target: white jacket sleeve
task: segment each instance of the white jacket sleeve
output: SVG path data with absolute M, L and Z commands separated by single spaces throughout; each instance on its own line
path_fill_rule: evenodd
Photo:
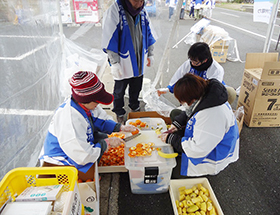
M 207 73 L 207 78 L 210 79 L 214 78 L 218 80 L 222 83 L 224 75 L 224 70 L 222 66 L 216 61 L 213 58 L 213 62 L 212 65 L 208 68 Z
M 114 121 L 113 117 L 107 114 L 107 113 L 100 105 L 96 105 L 98 106 L 93 110 L 91 111 L 93 115 L 97 118 L 105 120 L 112 120 Z
M 193 133 L 193 138 L 182 142 L 182 147 L 187 156 L 194 158 L 199 158 L 207 156 L 218 144 L 223 138 L 226 132 L 226 129 L 229 129 L 229 126 L 224 126 L 227 125 L 227 117 L 221 117 L 221 110 L 218 106 L 213 108 L 209 108 L 201 111 L 195 116 L 196 120 Z
M 66 109 L 57 116 L 54 120 L 54 129 L 59 142 L 60 146 L 65 153 L 66 154 L 79 165 L 84 165 L 88 163 L 93 163 L 99 158 L 101 150 L 99 147 L 94 147 L 87 142 L 87 135 L 86 133 L 88 128 L 88 124 L 83 117 L 76 109 L 70 107 L 68 108 L 63 108 Z
M 169 83 L 169 86 L 172 86 L 181 78 L 187 73 L 189 72 L 191 67 L 190 66 L 190 61 L 188 60 L 186 61 L 180 66 L 172 77 Z

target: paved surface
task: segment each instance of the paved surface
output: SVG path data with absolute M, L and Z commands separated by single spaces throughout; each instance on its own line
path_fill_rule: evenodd
M 275 215 L 279 215 L 280 197 L 280 185 L 279 180 L 280 172 L 279 161 L 280 155 L 279 128 L 250 128 L 244 125 L 240 135 L 240 157 L 238 161 L 230 165 L 223 171 L 215 176 L 206 176 L 210 183 L 225 215 L 259 215 L 264 214 Z M 100 215 L 125 215 L 129 214 L 138 215 L 152 215 L 157 214 L 172 215 L 173 211 L 170 198 L 169 193 L 149 195 L 139 195 L 131 193 L 128 173 L 102 173 L 100 184 Z M 226 83 L 236 88 L 240 85 L 244 67 L 244 62 L 227 62 L 222 65 L 226 71 L 225 76 Z M 247 40 L 248 35 L 244 34 L 243 40 L 239 39 L 239 44 L 241 59 L 245 60 L 245 54 L 249 52 L 261 52 L 262 48 L 262 42 L 259 42 L 255 37 L 249 36 L 251 40 Z M 176 62 L 171 60 L 174 65 L 171 66 L 170 71 L 174 70 L 180 65 L 183 58 L 186 58 L 182 49 L 187 47 L 184 43 L 171 53 L 181 53 L 176 55 Z M 109 68 L 107 68 L 102 79 L 106 84 L 107 90 L 112 90 L 113 83 L 109 73 Z M 179 174 L 179 166 L 176 166 L 173 170 L 171 179 L 182 178 Z M 186 28 L 180 28 L 180 38 L 188 32 Z M 157 47 L 158 53 L 162 53 L 164 44 Z M 238 38 L 231 29 L 227 29 L 234 38 Z M 174 98 L 169 97 L 171 101 L 175 102 Z M 168 83 L 168 77 L 163 80 Z M 142 102 L 142 110 L 144 110 L 144 105 Z M 231 106 L 236 107 L 236 102 Z M 114 117 L 110 110 L 107 111 Z M 155 62 L 156 66 L 160 62 Z M 153 81 L 153 76 L 150 77 Z M 176 65 L 177 61 L 179 65 Z
M 257 215 L 263 214 L 278 215 L 278 208 L 280 200 L 280 187 L 279 178 L 280 174 L 279 159 L 280 155 L 279 132 L 279 128 L 249 128 L 244 124 L 240 137 L 240 158 L 237 162 L 230 165 L 223 171 L 215 176 L 206 176 L 208 179 L 214 191 L 222 209 L 225 215 L 244 215 L 248 214 Z M 101 194 L 100 199 L 100 215 L 124 215 L 128 214 L 141 215 L 152 215 L 157 214 L 172 215 L 173 211 L 169 193 L 148 195 L 140 195 L 131 193 L 128 173 L 105 173 L 101 174 L 100 190 Z M 182 178 L 186 178 L 179 175 L 179 167 L 173 168 L 172 179 Z M 104 73 L 108 75 L 109 69 Z M 236 102 L 232 106 L 236 106 Z

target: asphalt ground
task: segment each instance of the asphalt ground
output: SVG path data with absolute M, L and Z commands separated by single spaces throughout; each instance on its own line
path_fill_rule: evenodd
M 240 136 L 240 145 L 239 160 L 231 164 L 224 170 L 217 175 L 213 176 L 205 176 L 209 181 L 224 214 L 227 215 L 259 215 L 264 214 L 275 215 L 279 215 L 280 197 L 280 187 L 279 178 L 280 174 L 279 159 L 280 155 L 279 128 L 250 128 L 244 124 Z M 101 215 L 124 215 L 128 214 L 141 215 L 150 215 L 159 214 L 170 215 L 174 214 L 169 192 L 158 194 L 134 194 L 131 192 L 129 176 L 128 172 L 123 173 L 101 173 L 100 212 Z M 244 67 L 244 62 L 227 62 L 222 65 L 226 71 L 225 78 L 226 83 L 236 88 L 240 85 Z M 239 46 L 241 59 L 245 61 L 245 54 L 248 52 L 262 52 L 256 51 L 259 44 L 255 43 L 254 38 L 249 41 L 243 39 L 237 40 L 243 45 Z M 179 173 L 180 156 L 177 159 L 177 165 L 172 171 L 171 179 L 180 179 L 185 180 L 191 177 L 182 177 Z M 237 103 L 237 99 L 232 105 L 235 110 Z M 144 111 L 145 104 L 142 102 L 141 111 Z M 180 61 L 180 57 L 186 57 L 177 55 L 177 60 Z M 245 46 L 249 43 L 254 43 L 254 45 Z M 181 27 L 179 31 L 185 31 Z M 180 48 L 173 53 L 180 51 Z M 108 68 L 105 73 L 109 73 Z M 173 98 L 169 98 L 173 102 Z M 127 109 L 128 113 L 131 110 Z
M 255 215 L 266 214 L 275 215 L 279 214 L 280 190 L 279 178 L 280 174 L 279 161 L 280 153 L 279 134 L 279 128 L 249 128 L 244 123 L 240 136 L 240 157 L 238 161 L 229 165 L 225 170 L 214 176 L 205 176 L 209 181 L 219 203 L 225 215 L 245 215 L 250 214 Z M 173 215 L 173 210 L 169 192 L 158 194 L 133 194 L 131 191 L 130 180 L 128 172 L 123 172 L 119 173 L 101 173 L 100 190 L 100 215 L 132 214 L 137 215 L 152 215 L 156 214 Z M 185 177 L 180 175 L 180 156 L 177 159 L 177 165 L 172 171 L 171 179 L 180 179 L 184 180 L 192 177 Z M 144 103 L 141 101 L 141 111 L 144 111 Z M 231 106 L 236 107 L 237 99 Z M 108 68 L 105 73 L 109 72 Z M 127 109 L 127 112 L 131 111 Z

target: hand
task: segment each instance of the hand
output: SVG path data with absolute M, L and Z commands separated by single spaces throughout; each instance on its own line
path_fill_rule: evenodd
M 138 130 L 135 126 L 129 125 L 121 125 L 121 130 L 120 128 L 121 131 L 130 132 L 136 132 L 134 131 Z
M 168 130 L 172 132 L 173 133 L 179 130 L 177 128 L 175 125 L 171 124 L 170 128 Z
M 115 148 L 116 147 L 120 146 L 120 145 L 125 143 L 124 140 L 120 139 L 122 138 L 114 137 L 109 137 L 111 138 L 106 138 L 105 140 L 108 146 L 107 149 L 111 147 Z
M 161 138 L 162 142 L 166 143 L 166 138 L 167 140 L 168 133 L 162 133 L 160 136 L 160 140 Z
M 169 90 L 168 88 L 161 88 L 157 90 L 158 97 L 159 96 L 163 95 L 161 94 L 165 94 L 170 91 Z
M 120 79 L 122 74 L 122 69 L 119 63 L 114 63 L 116 64 L 112 64 L 111 69 L 111 73 L 113 77 L 113 78 L 118 79 Z
M 155 57 L 151 56 L 147 58 L 148 62 L 147 65 L 149 67 L 153 66 L 154 62 L 154 58 Z

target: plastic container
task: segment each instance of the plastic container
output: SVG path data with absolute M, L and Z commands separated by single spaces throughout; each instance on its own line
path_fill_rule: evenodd
M 175 158 L 168 158 L 170 159 L 163 158 L 158 155 L 157 151 L 153 151 L 151 156 L 140 157 L 136 157 L 132 158 L 128 156 L 129 151 L 129 147 L 125 147 L 125 166 L 129 171 L 130 182 L 131 188 L 132 193 L 137 194 L 154 194 L 167 192 L 169 188 L 170 181 L 172 170 L 176 165 L 176 161 Z M 166 144 L 161 146 L 160 145 L 161 150 L 166 153 L 174 153 L 172 146 Z
M 0 186 L 0 209 L 8 200 L 14 201 L 16 197 L 28 187 L 35 186 L 43 186 L 63 184 L 63 191 L 68 191 L 67 199 L 65 200 L 65 204 L 63 210 L 63 215 L 77 214 L 84 214 L 77 185 L 78 176 L 78 172 L 76 168 L 66 166 L 68 167 L 26 167 L 16 168 L 8 172 L 1 181 Z
M 162 131 L 166 131 L 167 129 L 165 121 L 161 118 L 156 118 L 145 117 L 141 118 L 137 118 L 129 119 L 126 121 L 126 125 L 128 125 L 132 122 L 135 122 L 137 120 L 142 120 L 140 121 L 146 123 L 146 127 L 140 128 L 142 127 L 139 127 L 141 131 L 142 130 L 152 130 L 161 129 Z
M 206 188 L 210 191 L 209 192 L 210 196 L 209 197 L 212 201 L 212 202 L 216 209 L 217 215 L 224 215 L 224 214 L 220 206 L 212 188 L 207 178 L 203 177 L 199 178 L 183 179 L 177 179 L 173 180 L 173 178 L 170 182 L 170 187 L 169 191 L 173 208 L 174 212 L 174 215 L 178 215 L 178 212 L 176 204 L 176 200 L 179 200 L 180 193 L 179 192 L 179 188 L 185 186 L 187 190 L 188 189 L 191 188 L 195 185 L 199 184 L 200 183 Z

